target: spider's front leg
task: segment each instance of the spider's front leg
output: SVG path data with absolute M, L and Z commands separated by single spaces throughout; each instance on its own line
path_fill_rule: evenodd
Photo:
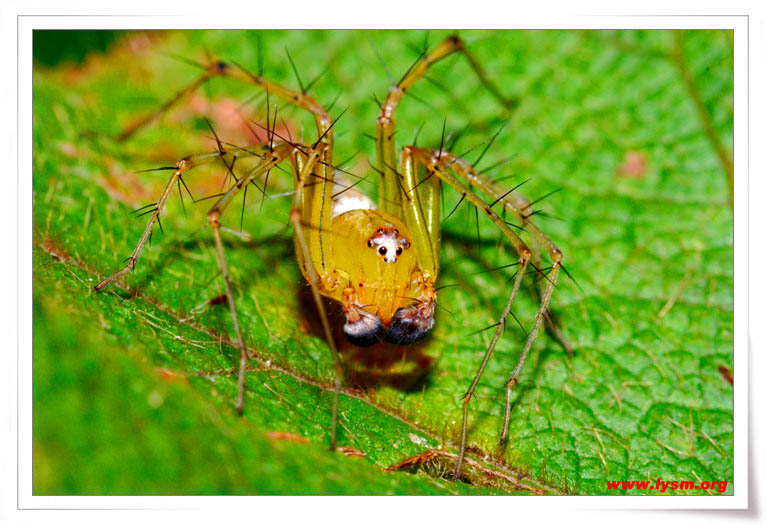
M 231 281 L 220 231 L 221 226 L 219 221 L 223 213 L 233 199 L 240 191 L 257 178 L 270 170 L 289 156 L 294 150 L 293 146 L 288 144 L 279 144 L 265 154 L 261 162 L 245 176 L 237 180 L 235 184 L 220 198 L 207 214 L 208 222 L 212 229 L 214 238 L 219 266 L 225 285 L 225 293 L 230 310 L 237 340 L 237 345 L 240 352 L 240 362 L 238 376 L 238 394 L 236 406 L 237 412 L 242 415 L 244 407 L 244 386 L 245 374 L 248 352 L 243 336 L 232 290 Z
M 299 153 L 294 156 L 295 189 L 294 200 L 290 218 L 295 234 L 296 254 L 302 272 L 311 286 L 312 294 L 321 322 L 326 341 L 331 351 L 335 368 L 331 428 L 330 449 L 335 450 L 337 437 L 337 417 L 342 374 L 340 359 L 331 330 L 328 318 L 319 289 L 330 290 L 338 286 L 333 260 L 331 256 L 332 223 L 331 219 L 334 177 L 331 162 L 332 144 L 319 141 L 307 150 L 305 157 Z M 319 182 L 308 182 L 311 177 L 317 178 Z M 303 232 L 306 226 L 309 230 L 308 236 Z
M 151 217 L 135 248 L 127 260 L 125 266 L 102 280 L 94 288 L 95 292 L 100 292 L 117 280 L 134 269 L 146 244 L 150 240 L 154 226 L 160 224 L 160 216 L 175 186 L 179 186 L 179 193 L 181 184 L 186 185 L 182 177 L 189 171 L 199 166 L 221 160 L 229 165 L 238 158 L 259 156 L 263 153 L 253 148 L 248 149 L 238 148 L 233 148 L 221 146 L 221 150 L 214 152 L 189 156 L 178 161 L 174 167 L 160 169 L 171 169 L 172 173 L 163 191 L 151 210 Z
M 432 50 L 422 54 L 399 82 L 391 87 L 381 107 L 377 125 L 377 149 L 378 169 L 381 179 L 382 188 L 379 205 L 380 209 L 396 216 L 401 216 L 402 206 L 402 195 L 399 178 L 395 170 L 396 157 L 394 114 L 399 104 L 407 92 L 426 74 L 430 67 L 451 54 L 458 52 L 465 56 L 474 72 L 482 83 L 506 110 L 510 110 L 514 104 L 512 100 L 505 98 L 491 82 L 478 62 L 468 50 L 459 36 L 453 35 L 448 37 Z
M 527 199 L 511 190 L 507 190 L 504 185 L 496 182 L 484 174 L 478 173 L 474 167 L 459 157 L 446 152 L 438 152 L 437 156 L 453 171 L 470 186 L 478 189 L 493 199 L 493 203 L 499 203 L 523 224 L 525 229 L 536 242 L 546 250 L 552 262 L 549 274 L 545 276 L 547 284 L 542 292 L 540 300 L 540 306 L 536 315 L 533 327 L 528 336 L 518 362 L 505 385 L 506 391 L 504 422 L 500 440 L 501 445 L 505 444 L 509 430 L 512 391 L 516 384 L 523 365 L 540 328 L 541 322 L 547 318 L 551 298 L 559 272 L 562 267 L 563 253 L 548 236 L 539 229 L 532 219 L 534 214 L 531 205 Z M 566 349 L 568 345 L 565 339 L 561 339 Z

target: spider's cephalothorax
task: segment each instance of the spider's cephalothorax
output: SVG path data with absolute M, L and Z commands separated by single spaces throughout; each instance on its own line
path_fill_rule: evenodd
M 407 345 L 423 339 L 433 327 L 433 317 L 436 298 L 433 283 L 433 277 L 424 272 L 410 241 L 411 235 L 407 227 L 400 219 L 376 209 L 371 200 L 358 191 L 348 191 L 333 200 L 332 238 L 331 247 L 335 269 L 328 277 L 319 280 L 319 293 L 341 302 L 346 319 L 344 331 L 349 340 L 357 346 L 369 346 L 383 340 L 391 343 Z

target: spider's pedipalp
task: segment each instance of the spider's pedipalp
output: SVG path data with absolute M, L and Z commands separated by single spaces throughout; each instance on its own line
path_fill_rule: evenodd
M 357 346 L 363 347 L 367 347 L 382 341 L 386 330 L 384 325 L 378 317 L 360 308 L 355 308 L 353 316 L 347 314 L 347 320 L 344 326 L 344 332 L 351 343 Z
M 399 309 L 392 320 L 385 334 L 385 340 L 391 343 L 401 345 L 409 345 L 419 341 L 425 337 L 433 327 L 434 323 L 434 302 L 425 305 L 419 304 Z

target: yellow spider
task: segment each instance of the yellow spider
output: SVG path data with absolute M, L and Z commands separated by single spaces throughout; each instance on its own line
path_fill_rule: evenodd
M 433 327 L 440 251 L 440 197 L 443 182 L 455 190 L 495 224 L 518 253 L 518 268 L 504 308 L 478 370 L 464 398 L 460 452 L 455 473 L 458 478 L 464 457 L 469 402 L 503 330 L 533 253 L 493 208 L 498 204 L 514 216 L 537 243 L 547 251 L 552 263 L 537 313 L 518 362 L 506 383 L 506 404 L 501 443 L 505 442 L 508 431 L 511 393 L 527 355 L 545 317 L 561 264 L 562 252 L 531 220 L 532 210 L 526 199 L 481 173 L 463 159 L 447 151 L 405 146 L 397 160 L 394 133 L 394 113 L 403 96 L 431 65 L 456 51 L 465 55 L 483 84 L 502 100 L 459 37 L 451 36 L 420 58 L 399 83 L 391 87 L 381 107 L 377 125 L 377 154 L 379 181 L 379 201 L 377 205 L 355 188 L 335 179 L 333 161 L 334 121 L 316 100 L 304 92 L 293 91 L 234 65 L 214 61 L 200 77 L 153 113 L 127 127 L 119 139 L 125 139 L 160 116 L 166 110 L 216 75 L 245 81 L 315 115 L 318 138 L 314 143 L 301 144 L 276 136 L 272 128 L 268 142 L 242 148 L 218 142 L 217 152 L 189 156 L 177 162 L 166 186 L 155 205 L 149 223 L 125 266 L 99 283 L 94 290 L 99 291 L 135 268 L 139 257 L 173 189 L 190 169 L 208 163 L 223 161 L 234 182 L 208 212 L 240 354 L 237 411 L 243 411 L 245 369 L 248 357 L 237 312 L 221 236 L 220 218 L 236 195 L 246 186 L 285 161 L 291 164 L 295 189 L 290 219 L 294 229 L 296 254 L 303 275 L 310 284 L 336 370 L 330 447 L 335 447 L 338 397 L 341 369 L 321 295 L 341 303 L 345 316 L 344 333 L 353 344 L 366 347 L 381 341 L 406 345 L 423 339 Z M 234 163 L 249 160 L 252 167 L 238 179 L 234 173 Z

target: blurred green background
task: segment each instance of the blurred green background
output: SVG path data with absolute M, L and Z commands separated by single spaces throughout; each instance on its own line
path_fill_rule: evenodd
M 339 443 L 365 456 L 327 452 L 333 363 L 316 327 L 293 255 L 288 223 L 290 178 L 278 170 L 270 178 L 267 201 L 250 191 L 242 216 L 240 199 L 222 222 L 250 236 L 227 235 L 227 250 L 248 345 L 260 355 L 249 374 L 245 417 L 234 415 L 236 352 L 227 339 L 233 334 L 225 305 L 209 304 L 224 291 L 204 216 L 212 201 L 182 204 L 176 193 L 136 271 L 120 287 L 96 296 L 90 288 L 131 252 L 147 221 L 128 213 L 156 199 L 168 173 L 137 171 L 171 164 L 185 155 L 215 148 L 203 118 L 210 118 L 221 138 L 240 145 L 254 140 L 244 121 L 266 122 L 265 97 L 249 86 L 218 78 L 126 143 L 113 139 L 126 125 L 159 106 L 201 74 L 195 65 L 218 57 L 236 62 L 291 87 L 299 86 L 284 49 L 314 96 L 338 116 L 336 161 L 345 169 L 369 179 L 359 187 L 374 194 L 374 140 L 377 106 L 390 84 L 385 68 L 398 80 L 425 46 L 435 46 L 448 32 L 322 31 L 277 32 L 110 32 L 36 31 L 34 35 L 34 494 L 401 493 L 527 493 L 531 487 L 550 493 L 603 494 L 612 479 L 727 480 L 732 494 L 732 337 L 733 297 L 732 215 L 726 161 L 732 146 L 732 34 L 725 31 L 563 31 L 459 32 L 500 90 L 515 103 L 509 114 L 481 85 L 462 56 L 451 57 L 436 65 L 405 99 L 397 113 L 397 145 L 411 144 L 419 128 L 418 144 L 438 148 L 445 116 L 449 143 L 464 129 L 452 150 L 474 162 L 502 122 L 508 122 L 479 166 L 511 186 L 529 178 L 522 191 L 531 200 L 561 189 L 537 205 L 536 221 L 563 250 L 565 265 L 578 284 L 562 276 L 551 303 L 574 354 L 546 333 L 536 341 L 515 392 L 509 445 L 497 446 L 503 407 L 503 383 L 521 351 L 522 329 L 509 325 L 471 405 L 470 452 L 494 469 L 523 479 L 524 487 L 477 474 L 466 484 L 382 469 L 434 446 L 454 452 L 460 426 L 461 397 L 474 374 L 491 332 L 474 333 L 494 323 L 504 304 L 513 268 L 486 272 L 516 259 L 490 222 L 476 216 L 464 203 L 444 225 L 441 283 L 440 308 L 434 333 L 425 343 L 411 348 L 342 349 L 347 382 L 341 400 Z M 310 142 L 316 136 L 311 117 L 274 98 L 283 132 Z M 192 171 L 186 179 L 196 197 L 218 193 L 225 173 L 220 166 Z M 536 285 L 530 279 L 514 311 L 527 331 L 533 323 Z M 452 210 L 459 198 L 447 191 L 443 209 Z

